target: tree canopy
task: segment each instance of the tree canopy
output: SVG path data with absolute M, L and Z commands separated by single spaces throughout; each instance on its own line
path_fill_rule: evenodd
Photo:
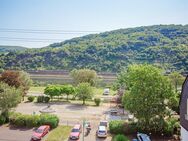
M 169 99 L 174 96 L 173 90 L 170 82 L 168 78 L 162 75 L 161 71 L 155 67 L 154 67 L 150 65 L 131 65 L 126 72 L 123 77 L 125 78 L 125 83 L 127 87 L 128 92 L 124 95 L 123 100 L 126 109 L 128 109 L 139 121 L 139 122 L 142 126 L 142 128 L 144 128 L 148 130 L 153 127 L 157 130 L 163 129 L 161 124 L 165 116 L 167 116 L 167 111 L 166 107 L 168 106 L 168 99 Z
M 96 83 L 97 78 L 97 74 L 96 71 L 88 69 L 82 69 L 78 70 L 74 69 L 75 70 L 72 70 L 70 74 L 76 84 L 83 83 L 88 83 L 92 86 L 94 86 Z
M 44 90 L 44 94 L 49 95 L 51 98 L 52 100 L 54 96 L 60 96 L 61 94 L 61 88 L 58 86 L 54 85 L 51 85 L 47 86 Z
M 83 100 L 83 105 L 85 105 L 85 101 L 88 99 L 91 99 L 93 95 L 93 90 L 89 83 L 82 83 L 78 84 L 76 91 L 76 94 L 79 99 Z
M 68 97 L 70 94 L 74 94 L 75 92 L 75 88 L 71 85 L 64 85 L 62 86 L 61 87 L 61 93 L 62 93 L 67 95 L 67 100 L 68 102 Z
M 21 90 L 14 87 L 12 87 L 5 83 L 1 82 L 0 83 L 0 108 L 1 114 L 7 118 L 8 117 L 8 113 L 10 109 L 16 107 L 17 105 L 21 100 Z

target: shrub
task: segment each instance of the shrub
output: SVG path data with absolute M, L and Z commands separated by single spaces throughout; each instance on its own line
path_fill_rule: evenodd
M 115 121 L 110 121 L 109 126 L 110 132 L 114 134 L 120 134 L 124 132 L 123 129 L 124 131 L 124 121 L 118 120 L 113 120 Z
M 9 115 L 9 120 L 10 124 L 15 125 L 16 119 L 18 117 L 22 114 L 21 113 L 17 113 L 11 112 Z
M 39 103 L 43 103 L 44 99 L 44 96 L 38 96 L 37 99 L 38 104 Z
M 38 115 L 26 115 L 25 124 L 26 122 L 26 127 L 34 127 L 39 126 L 39 123 L 40 119 Z
M 26 125 L 26 120 L 24 119 L 26 119 L 24 115 L 18 115 L 20 116 L 16 117 L 15 122 L 15 126 L 20 127 L 25 127 Z
M 0 125 L 4 124 L 6 122 L 6 118 L 4 116 L 0 115 Z
M 45 124 L 46 125 L 50 125 L 51 128 L 56 128 L 57 127 L 59 122 L 59 118 L 55 115 L 45 114 L 41 114 L 40 117 L 40 123 L 41 125 Z
M 123 133 L 128 134 L 132 134 L 137 132 L 138 128 L 137 129 L 137 124 L 133 122 L 129 123 L 124 123 L 123 132 Z
M 53 128 L 57 127 L 59 122 L 59 118 L 55 115 L 46 114 L 36 115 L 25 115 L 18 113 L 12 113 L 9 118 L 10 120 L 10 124 L 14 125 L 18 127 L 34 127 L 42 125 L 50 125 L 52 129 Z
M 29 96 L 28 99 L 29 102 L 33 102 L 35 98 L 34 96 Z
M 50 101 L 50 97 L 46 96 L 45 98 L 44 96 L 44 102 L 47 103 Z
M 50 101 L 50 97 L 46 96 L 38 96 L 37 98 L 37 102 L 40 103 L 48 103 Z
M 114 137 L 114 141 L 130 141 L 127 137 L 121 134 L 119 134 Z
M 94 101 L 97 107 L 98 105 L 99 107 L 101 100 L 100 98 L 95 98 Z
M 177 129 L 181 127 L 178 126 L 180 126 L 178 120 L 174 118 L 169 118 L 171 119 L 167 119 L 165 122 L 163 132 L 165 136 L 172 136 L 175 132 L 175 131 L 179 130 Z

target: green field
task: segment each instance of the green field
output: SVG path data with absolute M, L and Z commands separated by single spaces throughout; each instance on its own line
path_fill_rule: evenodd
M 58 127 L 52 130 L 47 137 L 48 138 L 44 140 L 46 141 L 63 141 L 68 138 L 72 127 L 68 126 L 58 126 Z
M 39 93 L 43 93 L 45 88 L 46 87 L 37 86 L 39 87 L 30 87 L 29 92 L 30 93 L 34 93 L 32 92 L 36 93 L 38 92 Z
M 46 87 L 37 86 L 39 87 L 30 87 L 29 92 L 30 93 L 43 93 L 45 88 Z M 94 88 L 94 93 L 95 97 L 101 96 L 103 94 L 104 88 Z M 110 91 L 110 95 L 115 95 L 116 93 L 116 91 L 113 91 L 111 88 Z

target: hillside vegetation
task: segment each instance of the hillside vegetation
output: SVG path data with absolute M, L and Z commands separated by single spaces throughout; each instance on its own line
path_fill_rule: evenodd
M 13 51 L 19 51 L 26 50 L 26 48 L 25 47 L 17 46 L 12 46 L 0 45 L 0 53 L 7 53 Z
M 69 40 L 63 42 L 57 43 L 52 44 L 47 47 L 39 49 L 29 49 L 22 52 L 11 52 L 7 54 L 0 54 L 0 68 L 7 69 L 13 69 L 36 70 L 45 70 L 49 69 L 53 70 L 62 69 L 68 70 L 84 68 L 88 68 L 93 69 L 97 71 L 108 72 L 119 72 L 122 68 L 126 67 L 130 64 L 137 63 L 137 64 L 144 63 L 154 64 L 155 65 L 165 69 L 165 70 L 170 71 L 175 70 L 188 71 L 188 25 L 183 26 L 181 25 L 157 25 L 153 26 L 139 27 L 133 28 L 121 29 L 103 33 L 97 34 L 93 34 Z

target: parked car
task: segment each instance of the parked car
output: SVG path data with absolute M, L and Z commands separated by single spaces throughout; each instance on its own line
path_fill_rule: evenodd
M 150 137 L 146 134 L 141 133 L 137 133 L 137 139 L 133 139 L 132 141 L 151 141 Z
M 110 109 L 110 114 L 113 115 L 117 115 L 118 111 L 117 109 Z
M 100 121 L 99 126 L 103 126 L 107 127 L 108 125 L 108 121 L 104 120 L 102 121 Z
M 107 137 L 107 131 L 106 126 L 99 126 L 97 132 L 96 133 L 98 137 Z
M 81 125 L 80 124 L 76 124 L 71 131 L 69 138 L 75 140 L 79 139 L 81 131 Z
M 111 89 L 107 88 L 105 89 L 104 90 L 103 95 L 109 95 L 110 94 L 110 90 Z
M 43 137 L 49 132 L 50 128 L 50 126 L 48 125 L 42 125 L 44 126 L 40 126 L 37 130 L 34 131 L 32 136 L 31 139 L 32 140 L 41 140 L 42 138 Z

